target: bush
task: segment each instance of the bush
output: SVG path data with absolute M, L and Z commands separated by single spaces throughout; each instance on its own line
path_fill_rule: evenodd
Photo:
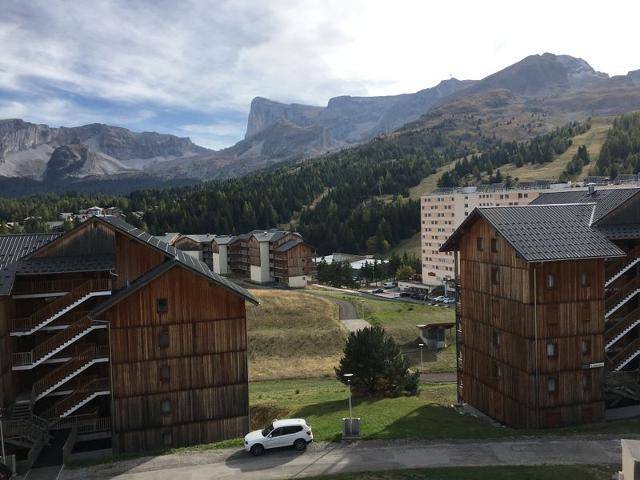
M 352 373 L 351 382 L 353 390 L 357 393 L 369 395 L 382 394 L 396 396 L 406 392 L 413 395 L 417 394 L 419 390 L 419 373 L 409 371 L 407 360 L 402 355 L 398 346 L 394 339 L 386 333 L 382 327 L 374 326 L 351 333 L 348 337 L 343 356 L 336 371 L 336 376 L 342 383 L 347 384 L 346 373 Z

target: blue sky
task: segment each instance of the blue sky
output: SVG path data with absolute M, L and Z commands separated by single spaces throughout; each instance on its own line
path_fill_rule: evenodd
M 380 95 L 411 92 L 434 85 L 445 78 L 480 78 L 533 53 L 554 52 L 582 57 L 598 70 L 617 75 L 640 68 L 635 25 L 640 12 L 636 2 L 609 1 L 604 9 L 601 2 L 526 2 L 327 0 L 239 0 L 235 1 L 193 0 L 103 0 L 81 1 L 51 0 L 0 0 L 0 118 L 18 118 L 58 126 L 72 126 L 95 122 L 191 137 L 196 143 L 213 148 L 228 147 L 243 137 L 251 98 L 261 95 L 279 101 L 326 105 L 329 98 L 339 95 Z

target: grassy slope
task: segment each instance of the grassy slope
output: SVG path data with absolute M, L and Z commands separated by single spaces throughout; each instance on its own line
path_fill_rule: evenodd
M 403 240 L 399 243 L 389 251 L 389 255 L 395 253 L 402 257 L 405 252 L 409 256 L 413 255 L 421 259 L 421 236 L 420 231 L 414 235 L 408 238 Z
M 566 480 L 570 479 L 591 480 L 609 480 L 611 476 L 617 469 L 613 466 L 605 466 L 594 465 L 590 466 L 520 466 L 498 467 L 459 467 L 393 471 L 387 472 L 372 472 L 322 477 L 317 477 L 313 480 L 327 479 L 338 480 Z
M 372 324 L 383 326 L 388 333 L 394 337 L 404 350 L 414 351 L 406 356 L 413 365 L 419 363 L 419 354 L 416 348 L 418 336 L 416 325 L 454 321 L 454 309 L 402 302 L 387 301 L 337 292 L 318 289 L 309 290 L 317 295 L 338 298 L 351 301 L 360 313 L 364 305 L 364 318 Z M 423 354 L 423 370 L 430 373 L 451 372 L 455 371 L 455 349 L 452 336 L 449 340 L 449 347 L 436 353 L 425 350 Z
M 339 320 L 337 306 L 329 300 L 299 292 L 278 290 L 256 290 L 251 291 L 260 300 L 261 305 L 247 308 L 250 365 L 250 380 L 258 380 L 272 378 L 282 378 L 318 376 L 332 373 L 340 357 L 347 334 Z
M 598 156 L 608 130 L 610 129 L 613 121 L 613 117 L 597 117 L 592 120 L 592 128 L 584 134 L 574 137 L 572 146 L 565 152 L 557 157 L 551 162 L 547 164 L 534 166 L 528 165 L 518 168 L 511 164 L 499 168 L 503 174 L 510 174 L 513 178 L 518 178 L 522 181 L 529 181 L 545 179 L 553 180 L 557 180 L 570 160 L 577 151 L 578 147 L 582 145 L 586 145 L 593 164 Z M 588 172 L 588 165 L 579 176 L 585 176 Z

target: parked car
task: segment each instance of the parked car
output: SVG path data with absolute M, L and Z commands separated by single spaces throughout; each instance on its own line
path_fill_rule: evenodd
M 393 282 L 386 282 L 384 283 L 383 284 L 383 288 L 387 289 L 396 287 L 396 284 Z
M 380 288 L 376 289 L 371 292 L 375 294 L 384 293 L 384 290 Z
M 244 437 L 245 446 L 245 450 L 255 456 L 263 454 L 265 450 L 274 448 L 287 447 L 292 447 L 299 451 L 304 451 L 309 443 L 313 440 L 313 435 L 311 427 L 304 419 L 288 419 L 284 420 L 275 420 L 273 423 L 262 430 L 258 430 L 251 432 Z

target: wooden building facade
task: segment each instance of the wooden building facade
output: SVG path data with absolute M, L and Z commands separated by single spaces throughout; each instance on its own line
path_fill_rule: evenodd
M 241 436 L 248 430 L 248 388 L 245 301 L 257 302 L 248 292 L 210 270 L 203 262 L 114 217 L 94 217 L 63 236 L 54 239 L 15 262 L 12 281 L 0 303 L 0 342 L 10 347 L 2 350 L 2 401 L 7 407 L 8 445 L 31 464 L 53 430 L 74 429 L 111 438 L 114 452 L 126 452 L 192 445 Z
M 625 257 L 625 251 L 590 225 L 596 209 L 596 202 L 558 206 L 546 205 L 476 209 L 463 223 L 443 246 L 443 251 L 455 251 L 458 300 L 456 308 L 458 359 L 458 400 L 468 403 L 501 422 L 517 427 L 542 428 L 597 421 L 605 417 L 605 380 L 610 364 L 605 347 L 607 302 L 605 261 L 617 261 Z

